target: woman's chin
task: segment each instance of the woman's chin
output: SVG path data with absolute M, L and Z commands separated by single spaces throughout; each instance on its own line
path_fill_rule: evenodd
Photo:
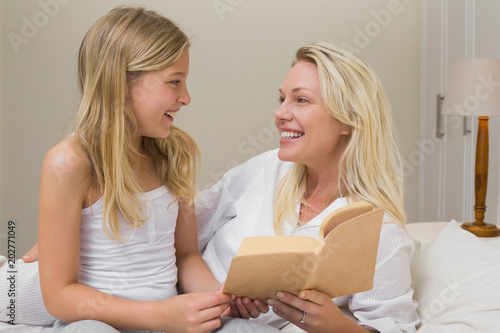
M 281 161 L 290 162 L 296 162 L 295 154 L 294 154 L 288 150 L 290 149 L 283 148 L 280 148 L 278 151 L 278 157 Z

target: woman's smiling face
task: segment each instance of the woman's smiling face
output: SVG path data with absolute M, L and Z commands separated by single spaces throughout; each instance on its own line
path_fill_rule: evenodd
M 325 105 L 321 92 L 319 73 L 316 64 L 303 60 L 296 63 L 287 74 L 279 91 L 280 106 L 275 113 L 275 123 L 281 135 L 280 147 L 278 155 L 281 160 L 300 163 L 310 166 L 327 163 L 338 162 L 346 144 L 338 144 L 342 138 L 347 139 L 350 132 L 348 128 L 332 116 Z

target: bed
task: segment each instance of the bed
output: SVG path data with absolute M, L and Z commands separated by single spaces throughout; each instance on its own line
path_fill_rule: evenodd
M 419 304 L 419 311 L 422 321 L 418 329 L 418 333 L 500 333 L 500 238 L 479 238 L 462 229 L 455 221 L 449 222 L 433 222 L 411 223 L 406 226 L 416 245 L 416 251 L 412 261 L 412 270 L 414 297 Z M 17 268 L 17 280 L 16 321 L 19 325 L 11 325 L 7 323 L 9 312 L 8 284 L 0 283 L 0 333 L 7 332 L 49 332 L 54 319 L 42 308 L 40 290 L 33 284 L 38 282 L 36 264 L 19 263 Z M 0 257 L 0 278 L 4 281 L 9 277 L 4 258 Z M 281 330 L 286 333 L 302 332 L 296 326 L 288 325 Z M 46 325 L 34 325 L 42 323 Z

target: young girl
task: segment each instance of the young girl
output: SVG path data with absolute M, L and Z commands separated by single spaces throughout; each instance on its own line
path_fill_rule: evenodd
M 195 192 L 195 157 L 198 152 L 196 144 L 189 135 L 173 125 L 174 118 L 179 110 L 190 103 L 186 82 L 189 64 L 189 39 L 175 24 L 159 14 L 139 8 L 119 7 L 110 12 L 95 23 L 84 38 L 79 53 L 79 81 L 82 97 L 73 134 L 48 151 L 42 169 L 39 208 L 39 260 L 42 294 L 48 311 L 58 319 L 55 325 L 56 331 L 111 332 L 122 329 L 179 332 L 209 332 L 220 326 L 220 317 L 233 298 L 218 291 L 177 295 L 177 281 L 184 292 L 216 290 L 219 285 L 199 255 L 193 204 Z

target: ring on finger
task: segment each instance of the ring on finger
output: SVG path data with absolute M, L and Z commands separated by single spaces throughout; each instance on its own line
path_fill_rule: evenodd
M 305 319 L 306 313 L 307 312 L 303 311 L 303 315 L 300 321 L 299 322 L 303 324 Z

